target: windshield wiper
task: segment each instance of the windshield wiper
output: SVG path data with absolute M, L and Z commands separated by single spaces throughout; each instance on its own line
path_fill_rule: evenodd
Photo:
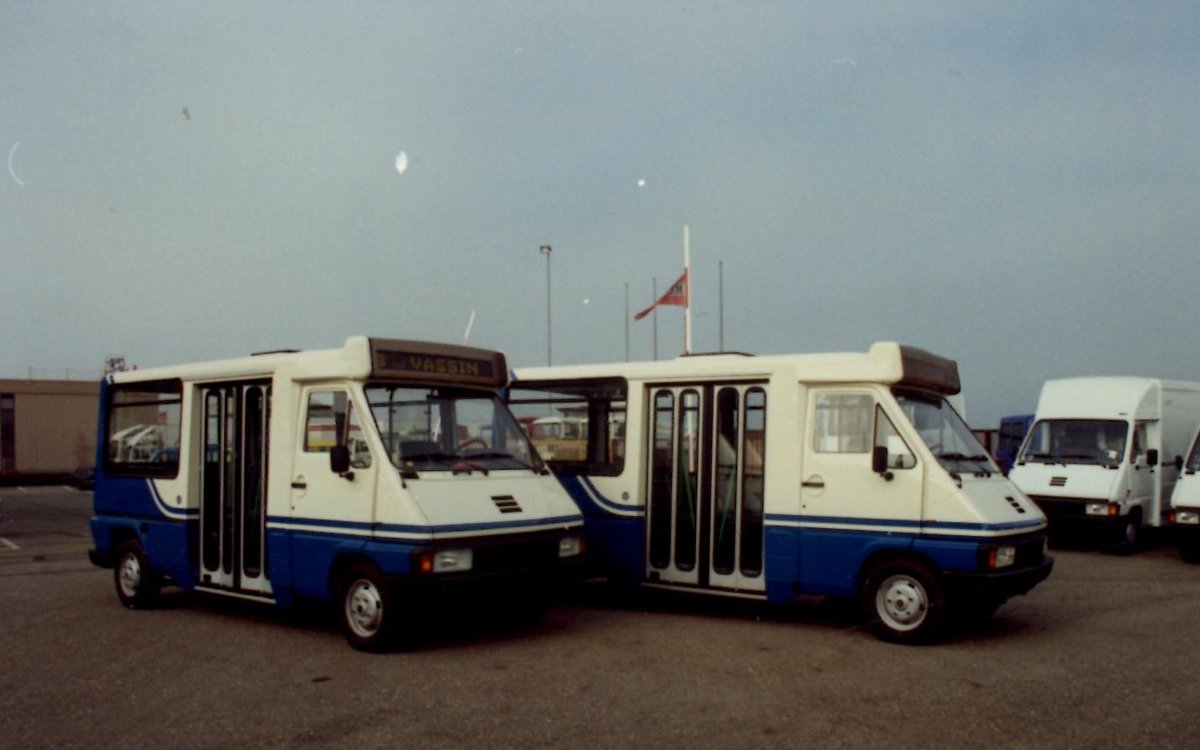
M 442 462 L 454 460 L 456 457 L 452 455 L 440 452 L 428 452 L 424 453 L 416 453 L 409 455 L 401 455 L 401 461 L 420 462 Z
M 972 455 L 968 456 L 960 452 L 939 453 L 936 458 L 953 461 L 959 461 L 976 463 L 983 467 L 988 460 L 987 456 L 980 454 Z M 981 468 L 975 475 L 986 477 L 991 476 L 991 472 L 985 468 Z
M 533 469 L 532 465 L 516 457 L 509 453 L 500 451 L 485 451 L 481 452 L 472 452 L 461 457 L 465 460 L 488 459 L 502 459 L 509 460 L 519 465 L 520 468 Z M 496 469 L 501 467 L 492 467 Z

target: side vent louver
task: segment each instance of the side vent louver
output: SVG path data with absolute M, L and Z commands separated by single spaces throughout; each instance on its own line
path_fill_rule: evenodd
M 1012 507 L 1020 514 L 1026 513 L 1026 511 L 1014 498 L 1010 496 L 1006 496 L 1005 498 Z
M 514 497 L 510 495 L 499 495 L 491 498 L 500 512 L 505 514 L 510 513 L 521 513 L 522 509 Z

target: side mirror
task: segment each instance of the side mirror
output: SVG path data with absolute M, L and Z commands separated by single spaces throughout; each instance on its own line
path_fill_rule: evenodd
M 872 453 L 872 470 L 886 480 L 889 481 L 893 478 L 893 474 L 888 470 L 888 450 L 886 446 L 874 446 Z
M 1147 453 L 1147 466 L 1153 468 L 1159 464 L 1159 451 L 1156 449 L 1150 449 Z
M 344 445 L 338 445 L 333 447 L 329 454 L 331 471 L 336 474 L 343 475 L 349 472 L 350 468 L 350 455 L 349 448 Z

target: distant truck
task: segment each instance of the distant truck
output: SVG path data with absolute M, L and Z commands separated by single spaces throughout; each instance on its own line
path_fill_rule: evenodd
M 1127 554 L 1136 550 L 1144 527 L 1159 527 L 1166 522 L 1175 485 L 1192 435 L 1200 421 L 1200 384 L 1135 377 L 1084 377 L 1045 381 L 1033 423 L 1008 477 L 1047 514 L 1051 531 L 1077 530 L 1111 535 L 1116 551 Z
M 1169 517 L 1176 534 L 1181 556 L 1186 561 L 1200 564 L 1200 472 L 1200 429 L 1193 440 L 1183 467 L 1183 473 L 1178 479 L 1172 497 Z
M 1011 470 L 1021 445 L 1033 422 L 1034 414 L 1024 414 L 1001 417 L 997 433 L 997 441 L 994 454 L 1001 471 L 1007 475 Z

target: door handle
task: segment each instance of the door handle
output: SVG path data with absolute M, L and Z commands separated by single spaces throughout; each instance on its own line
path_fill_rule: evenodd
M 305 475 L 298 475 L 291 483 L 291 488 L 297 490 L 307 490 L 307 483 Z
M 825 484 L 823 480 L 818 478 L 817 479 L 802 481 L 801 486 L 804 488 L 812 488 L 817 489 L 824 488 Z

